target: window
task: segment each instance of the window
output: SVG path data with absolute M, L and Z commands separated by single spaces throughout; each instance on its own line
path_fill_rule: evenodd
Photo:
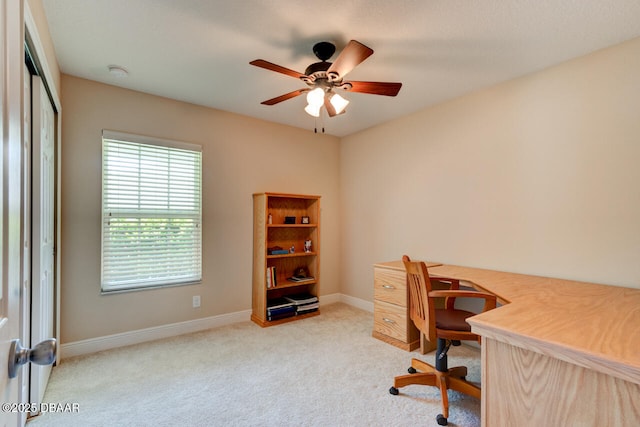
M 108 292 L 193 283 L 201 280 L 201 147 L 194 145 L 104 130 L 102 141 L 103 156 L 102 173 L 102 251 L 101 284 L 102 292 Z

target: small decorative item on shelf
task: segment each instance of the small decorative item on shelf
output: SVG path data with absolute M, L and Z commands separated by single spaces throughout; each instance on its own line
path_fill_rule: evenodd
M 295 254 L 295 247 L 296 246 L 292 245 L 289 250 L 289 253 L 293 254 L 294 252 Z
M 268 216 L 268 224 L 273 224 L 273 218 L 271 213 L 269 213 Z
M 295 224 L 296 220 L 296 217 L 294 216 L 285 216 L 285 224 Z
M 304 243 L 304 251 L 305 253 L 309 253 L 311 252 L 312 242 L 310 239 L 306 239 Z
M 310 223 L 309 218 L 308 216 L 302 216 L 301 219 L 301 223 L 304 224 L 308 224 Z

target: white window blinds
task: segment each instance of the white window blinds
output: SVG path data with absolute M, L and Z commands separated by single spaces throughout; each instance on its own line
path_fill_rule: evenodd
M 191 283 L 201 281 L 201 148 L 194 145 L 108 131 L 103 131 L 102 200 L 103 223 L 102 228 L 102 261 L 101 284 L 103 292 Z

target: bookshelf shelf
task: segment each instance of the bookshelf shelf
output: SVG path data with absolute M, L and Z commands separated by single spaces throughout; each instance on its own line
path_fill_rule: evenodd
M 281 289 L 290 288 L 294 288 L 299 287 L 305 285 L 309 285 L 317 283 L 316 281 L 303 282 L 303 283 L 285 280 L 285 282 L 281 283 L 279 282 L 277 286 L 276 287 L 267 289 L 267 292 L 275 293 L 272 291 L 277 291 Z
M 273 326 L 281 324 L 290 322 L 296 320 L 301 320 L 305 318 L 312 317 L 318 315 L 319 313 L 317 310 L 316 312 L 305 314 L 303 314 L 287 318 L 277 320 L 269 321 L 265 323 L 256 317 L 252 313 L 251 320 L 263 327 L 269 326 Z
M 318 315 L 320 241 L 320 196 L 276 193 L 259 193 L 253 195 L 254 207 L 254 224 L 252 298 L 252 311 L 251 320 L 263 327 L 275 325 L 308 317 Z M 269 315 L 275 311 L 272 306 L 276 301 L 298 295 L 311 296 L 315 301 L 311 309 L 298 307 L 295 313 L 287 313 L 288 317 L 276 319 Z M 302 271 L 312 280 L 296 282 L 287 279 Z M 305 242 L 311 242 L 310 252 L 305 252 Z M 282 254 L 271 254 L 271 251 L 290 251 Z
M 317 224 L 268 224 L 267 227 L 270 228 L 315 228 L 319 225 Z
M 316 252 L 313 252 L 309 253 L 299 253 L 287 254 L 271 255 L 267 255 L 267 259 L 286 258 L 299 257 L 303 257 L 316 256 L 317 254 Z

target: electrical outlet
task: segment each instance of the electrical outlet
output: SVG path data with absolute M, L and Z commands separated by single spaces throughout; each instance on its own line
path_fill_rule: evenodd
M 199 295 L 195 295 L 197 296 L 193 296 L 192 303 L 193 308 L 197 308 L 200 307 L 201 301 L 201 299 Z

